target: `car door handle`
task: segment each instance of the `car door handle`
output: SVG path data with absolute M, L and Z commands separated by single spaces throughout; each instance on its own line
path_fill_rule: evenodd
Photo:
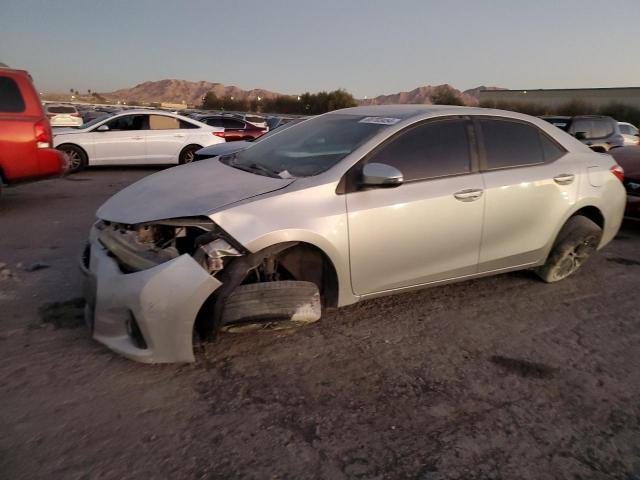
M 175 136 L 173 137 L 179 138 L 183 138 L 186 136 L 182 134 L 176 134 L 172 136 Z
M 557 184 L 562 185 L 568 185 L 572 183 L 574 181 L 575 175 L 571 174 L 560 174 L 556 176 L 553 179 Z
M 459 200 L 465 202 L 469 202 L 474 201 L 481 197 L 484 191 L 480 189 L 467 189 L 454 193 L 454 197 Z
M 131 138 L 134 140 L 142 140 L 145 138 L 141 136 L 136 136 Z

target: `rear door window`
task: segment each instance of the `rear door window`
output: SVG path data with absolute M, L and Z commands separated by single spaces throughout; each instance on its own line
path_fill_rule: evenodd
M 149 115 L 149 126 L 150 130 L 160 130 L 179 129 L 180 127 L 179 122 L 177 118 L 161 115 Z
M 485 164 L 484 168 L 488 170 L 539 164 L 557 159 L 565 153 L 562 147 L 549 138 L 536 127 L 526 123 L 504 119 L 480 119 L 479 123 L 482 134 L 485 152 Z
M 0 76 L 0 112 L 13 113 L 23 112 L 25 109 L 25 103 L 19 88 L 14 79 L 6 76 Z
M 433 121 L 420 125 L 400 134 L 380 149 L 369 159 L 367 163 L 381 163 L 393 166 L 402 172 L 405 181 L 418 180 L 467 173 L 471 171 L 471 159 L 467 125 L 469 121 L 461 119 L 449 119 Z

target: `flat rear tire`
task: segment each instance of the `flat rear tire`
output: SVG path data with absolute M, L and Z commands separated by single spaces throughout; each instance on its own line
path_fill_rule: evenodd
M 602 229 L 590 219 L 580 215 L 576 215 L 568 220 L 559 233 L 545 264 L 535 270 L 538 276 L 547 283 L 552 283 L 562 280 L 575 273 L 588 259 L 596 251 L 602 236 Z

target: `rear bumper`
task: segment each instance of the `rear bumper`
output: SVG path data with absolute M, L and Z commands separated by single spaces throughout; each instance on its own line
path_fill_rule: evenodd
M 6 174 L 8 178 L 4 178 L 7 184 L 12 185 L 46 179 L 62 175 L 67 169 L 67 162 L 63 154 L 56 149 L 52 148 L 36 149 L 36 160 L 34 167 L 27 172 L 21 172 L 20 176 Z
M 145 363 L 194 362 L 193 345 L 193 328 L 196 317 L 203 303 L 222 284 L 212 277 L 189 255 L 184 255 L 149 269 L 133 273 L 123 273 L 116 262 L 96 239 L 92 239 L 82 270 L 85 274 L 86 320 L 91 327 L 93 338 L 125 357 Z M 140 334 L 144 338 L 141 346 Z

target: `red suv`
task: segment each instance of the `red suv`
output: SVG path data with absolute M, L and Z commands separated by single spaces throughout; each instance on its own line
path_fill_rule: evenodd
M 51 128 L 29 74 L 25 71 L 0 68 L 0 185 L 9 185 L 23 181 L 62 174 L 65 162 L 62 153 L 52 147 L 52 135 Z

